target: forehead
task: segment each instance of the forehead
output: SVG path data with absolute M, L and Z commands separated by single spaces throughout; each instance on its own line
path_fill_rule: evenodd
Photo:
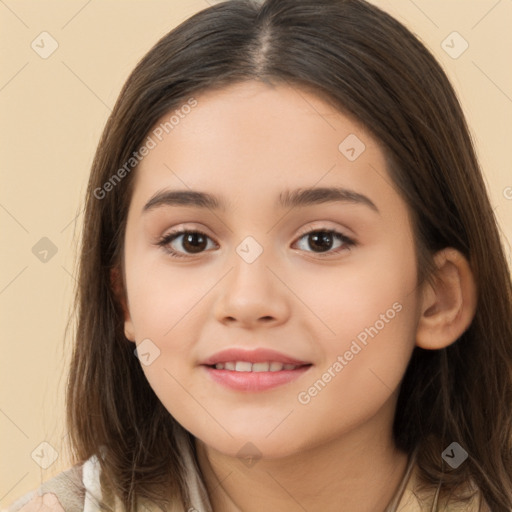
M 134 201 L 142 202 L 159 190 L 166 188 L 204 190 L 229 199 L 227 204 L 232 206 L 274 200 L 284 191 L 299 188 L 341 186 L 353 190 L 364 188 L 368 194 L 378 194 L 383 185 L 391 184 L 386 168 L 384 155 L 379 145 L 359 123 L 343 114 L 317 95 L 295 86 L 283 85 L 271 86 L 255 80 L 201 93 L 182 105 L 195 105 L 184 108 L 178 106 L 159 120 L 148 134 L 155 146 L 143 159 L 136 170 Z

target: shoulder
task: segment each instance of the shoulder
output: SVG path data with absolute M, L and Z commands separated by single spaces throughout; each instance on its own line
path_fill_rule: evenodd
M 77 464 L 41 484 L 38 488 L 27 493 L 20 497 L 2 512 L 83 512 L 96 509 L 87 507 L 87 502 L 95 498 L 102 498 L 98 494 L 99 472 L 99 465 L 95 456 L 81 464 Z
M 425 489 L 420 483 L 417 466 L 415 465 L 411 473 L 400 501 L 395 512 L 429 512 L 433 510 L 440 512 L 492 512 L 485 500 L 479 488 L 472 482 L 467 483 L 464 488 L 457 491 L 457 498 L 454 494 L 447 496 L 441 496 L 438 488 L 431 488 L 431 491 Z

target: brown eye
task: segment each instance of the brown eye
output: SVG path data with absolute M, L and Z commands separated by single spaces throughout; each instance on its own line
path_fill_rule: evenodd
M 168 252 L 177 257 L 185 256 L 188 254 L 197 254 L 205 251 L 206 249 L 211 248 L 208 243 L 211 239 L 203 232 L 187 230 L 168 234 L 160 240 L 159 245 L 163 246 Z
M 311 248 L 316 251 L 318 249 L 319 253 L 320 252 L 326 251 L 331 249 L 334 242 L 334 237 L 332 233 L 328 232 L 316 232 L 308 235 L 308 243 Z
M 200 233 L 195 232 L 189 233 L 182 235 L 183 237 L 182 245 L 186 252 L 196 253 L 200 252 L 206 248 L 207 244 L 207 237 Z
M 324 253 L 334 254 L 344 250 L 346 250 L 355 245 L 355 242 L 351 239 L 336 231 L 330 230 L 315 230 L 306 233 L 301 236 L 298 243 L 300 249 L 305 251 L 319 254 Z

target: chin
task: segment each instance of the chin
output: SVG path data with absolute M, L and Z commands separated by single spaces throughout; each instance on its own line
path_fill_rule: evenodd
M 308 443 L 306 439 L 295 439 L 285 432 L 280 435 L 277 433 L 272 433 L 267 437 L 267 431 L 263 432 L 257 429 L 249 429 L 246 425 L 238 429 L 233 429 L 229 431 L 233 437 L 226 435 L 213 437 L 211 431 L 204 435 L 200 432 L 192 433 L 196 437 L 209 448 L 214 450 L 226 456 L 240 458 L 241 460 L 252 459 L 279 459 L 294 455 L 306 449 Z

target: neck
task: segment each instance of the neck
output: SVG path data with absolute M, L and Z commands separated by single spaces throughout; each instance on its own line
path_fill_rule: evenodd
M 372 429 L 371 420 L 364 427 L 317 446 L 309 448 L 289 456 L 277 459 L 262 458 L 251 465 L 235 457 L 225 455 L 196 440 L 199 462 L 214 511 L 231 512 L 258 512 L 262 510 L 278 510 L 282 512 L 295 512 L 299 510 L 321 510 L 325 512 L 384 512 L 395 493 L 404 475 L 408 460 L 408 455 L 396 449 L 390 431 Z M 381 421 L 374 418 L 376 424 L 382 427 Z

